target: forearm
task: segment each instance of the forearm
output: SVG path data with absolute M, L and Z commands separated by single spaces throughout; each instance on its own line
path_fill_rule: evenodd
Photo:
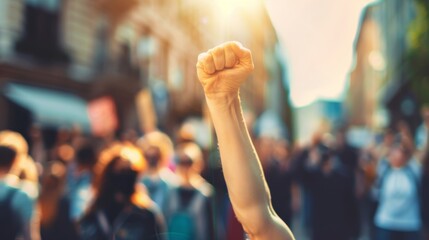
M 246 127 L 240 105 L 238 94 L 228 98 L 224 98 L 220 101 L 207 99 L 207 103 L 209 107 L 219 143 L 219 147 L 224 174 L 228 188 L 228 191 L 235 211 L 239 219 L 244 226 L 253 224 L 255 219 L 262 221 L 271 214 L 269 191 L 265 183 L 263 172 L 252 144 Z
M 290 239 L 294 239 L 288 228 L 275 213 L 271 206 L 270 195 L 261 166 L 245 125 L 238 95 L 238 90 L 240 86 L 247 78 L 254 68 L 252 57 L 250 50 L 245 48 L 239 42 L 227 42 L 199 55 L 197 65 L 197 73 L 204 90 L 218 139 L 223 170 L 230 198 L 237 217 L 253 240 Z

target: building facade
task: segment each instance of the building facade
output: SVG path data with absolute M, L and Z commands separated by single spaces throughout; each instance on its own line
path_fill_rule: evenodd
M 28 86 L 53 91 L 53 95 L 71 94 L 78 103 L 81 99 L 100 113 L 100 104 L 89 104 L 108 97 L 113 104 L 113 109 L 106 110 L 117 117 L 117 130 L 136 129 L 146 132 L 158 127 L 167 130 L 173 129 L 174 125 L 191 115 L 202 115 L 204 102 L 203 94 L 196 75 L 195 64 L 199 53 L 226 40 L 238 40 L 252 49 L 256 70 L 249 83 L 243 88 L 242 93 L 247 109 L 260 115 L 269 104 L 267 98 L 267 85 L 274 78 L 284 78 L 282 74 L 274 75 L 265 62 L 274 62 L 278 64 L 279 59 L 272 54 L 266 54 L 274 51 L 278 42 L 273 28 L 261 1 L 254 0 L 234 5 L 226 1 L 192 0 L 169 1 L 165 0 L 126 0 L 122 1 L 94 0 L 1 0 L 0 5 L 0 60 L 0 84 L 4 90 L 0 106 L 10 116 L 0 121 L 0 128 L 12 128 L 18 111 L 15 104 L 23 107 L 22 112 L 27 112 L 26 122 L 35 122 L 34 114 L 43 122 L 45 112 L 35 112 L 36 106 L 14 100 L 14 92 L 10 88 L 20 91 Z M 94 121 L 90 113 L 88 118 L 77 124 L 88 125 L 90 130 Z M 66 123 L 60 121 L 50 124 L 56 127 Z M 21 127 L 13 127 L 21 131 L 25 131 L 24 120 Z M 284 100 L 284 107 L 289 108 L 287 96 Z M 280 83 L 287 94 L 287 88 L 281 79 Z M 102 104 L 101 109 L 110 109 L 106 104 Z M 68 102 L 62 104 L 67 108 Z
M 415 4 L 413 0 L 400 1 L 394 0 L 390 1 L 379 1 L 369 5 L 364 9 L 356 37 L 354 50 L 355 62 L 350 75 L 349 87 L 346 101 L 347 113 L 350 123 L 355 126 L 368 127 L 373 130 L 382 127 L 395 127 L 400 120 L 406 120 L 414 129 L 418 121 L 418 104 L 408 86 L 407 73 L 405 58 L 408 46 L 407 35 L 408 28 L 415 16 Z
M 355 126 L 376 128 L 383 124 L 383 111 L 381 107 L 381 91 L 385 83 L 386 75 L 385 45 L 383 39 L 383 27 L 382 23 L 383 11 L 382 7 L 380 3 L 375 3 L 364 8 L 360 21 L 359 27 L 354 44 L 354 60 L 351 72 L 349 78 L 349 87 L 344 108 L 347 109 L 347 116 L 351 125 Z

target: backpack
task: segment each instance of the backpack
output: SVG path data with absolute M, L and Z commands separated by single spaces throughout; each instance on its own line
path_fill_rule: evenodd
M 168 225 L 168 234 L 170 240 L 194 240 L 198 239 L 197 234 L 197 228 L 196 216 L 200 210 L 204 202 L 204 196 L 200 192 L 196 192 L 191 200 L 187 206 L 183 206 L 178 190 L 174 190 L 171 195 L 170 210 L 172 213 L 169 218 Z
M 10 188 L 8 191 L 4 200 L 0 202 L 0 233 L 1 239 L 6 240 L 15 240 L 18 235 L 20 231 L 20 224 L 17 217 L 12 208 L 12 202 L 15 195 L 18 189 Z

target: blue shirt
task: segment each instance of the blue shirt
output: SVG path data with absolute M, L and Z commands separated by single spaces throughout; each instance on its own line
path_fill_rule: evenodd
M 29 224 L 31 220 L 34 208 L 34 202 L 26 193 L 21 190 L 9 185 L 2 179 L 0 179 L 0 202 L 2 201 L 6 201 L 7 195 L 7 194 L 11 192 L 10 189 L 15 189 L 15 192 L 12 199 L 11 200 L 11 207 L 13 208 L 13 212 L 17 214 L 18 218 L 25 224 Z
M 383 229 L 403 231 L 416 231 L 420 230 L 421 226 L 418 185 L 418 183 L 421 179 L 421 166 L 416 160 L 412 159 L 406 166 L 399 168 L 391 168 L 386 171 L 386 166 L 379 165 L 379 174 L 385 174 L 380 191 L 380 202 L 375 217 L 375 225 Z
M 71 167 L 67 177 L 67 193 L 70 200 L 70 216 L 72 220 L 79 220 L 84 214 L 87 208 L 93 197 L 93 194 L 91 188 L 92 178 L 92 174 L 88 171 L 83 172 L 79 175 L 75 176 L 73 172 L 75 168 Z

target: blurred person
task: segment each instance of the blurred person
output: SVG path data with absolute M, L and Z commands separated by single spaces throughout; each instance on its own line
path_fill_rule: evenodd
M 311 233 L 312 218 L 311 220 L 312 212 L 312 199 L 311 193 L 304 183 L 305 183 L 304 174 L 301 174 L 306 167 L 306 162 L 309 157 L 310 153 L 314 151 L 318 151 L 319 148 L 324 146 L 322 141 L 323 135 L 321 131 L 315 131 L 313 135 L 309 144 L 298 147 L 295 151 L 294 157 L 292 161 L 292 165 L 294 170 L 295 175 L 295 179 L 299 185 L 299 188 L 301 223 L 306 233 Z
M 162 132 L 157 130 L 147 133 L 137 141 L 137 146 L 144 152 L 147 148 L 152 147 L 157 147 L 160 151 L 160 158 L 157 167 L 157 172 L 161 178 L 169 184 L 174 185 L 177 181 L 176 176 L 173 171 L 174 167 L 173 164 L 174 147 L 172 142 L 169 136 Z
M 256 141 L 255 146 L 258 154 L 259 154 L 261 163 L 263 168 L 267 183 L 270 190 L 273 208 L 281 219 L 290 226 L 292 222 L 292 192 L 296 190 L 293 179 L 293 175 L 290 160 L 291 156 L 289 144 L 286 140 L 263 137 L 259 137 Z
M 70 200 L 70 217 L 75 221 L 79 220 L 83 215 L 89 204 L 93 196 L 92 185 L 93 178 L 94 172 L 94 167 L 97 161 L 97 151 L 93 143 L 90 143 L 88 139 L 86 143 L 82 143 L 80 147 L 77 151 L 75 159 L 68 167 L 67 178 L 66 187 L 67 185 L 67 194 Z
M 364 184 L 364 199 L 362 213 L 364 217 L 363 225 L 372 240 L 375 238 L 376 231 L 376 227 L 374 223 L 374 218 L 378 207 L 379 199 L 379 193 L 377 181 L 378 181 L 378 167 L 380 163 L 385 160 L 397 140 L 397 134 L 392 128 L 386 128 L 374 138 L 373 143 L 365 149 L 363 149 L 360 155 L 360 168 L 363 172 Z
M 176 152 L 176 162 L 177 166 L 176 171 L 179 182 L 178 186 L 171 191 L 166 204 L 167 210 L 165 215 L 168 225 L 168 233 L 170 239 L 179 240 L 212 240 L 216 239 L 214 227 L 214 216 L 213 203 L 214 191 L 212 186 L 201 176 L 201 172 L 204 166 L 203 157 L 200 147 L 194 143 L 189 142 L 178 145 Z
M 355 173 L 358 167 L 358 160 L 359 150 L 356 148 L 350 145 L 347 139 L 347 128 L 345 127 L 341 127 L 335 131 L 335 153 L 339 159 L 351 172 L 351 173 Z
M 28 196 L 28 194 L 12 185 L 7 182 L 6 178 L 18 157 L 16 150 L 10 147 L 4 146 L 0 146 L 0 235 L 1 239 L 9 240 L 13 240 L 19 237 L 28 240 L 32 239 L 31 236 L 31 220 L 34 210 L 34 200 Z
M 227 42 L 199 55 L 196 67 L 198 77 L 203 87 L 207 103 L 217 135 L 222 164 L 230 198 L 237 217 L 250 238 L 255 240 L 294 239 L 293 235 L 288 227 L 278 216 L 273 209 L 271 204 L 270 195 L 261 166 L 245 124 L 239 98 L 239 87 L 249 76 L 254 68 L 251 52 L 237 42 Z
M 427 143 L 426 142 L 426 147 L 422 156 L 423 172 L 422 176 L 422 180 L 420 188 L 421 194 L 421 209 L 424 234 L 424 240 L 429 240 L 429 144 Z M 429 136 L 429 131 L 428 134 Z
M 348 168 L 339 158 L 331 148 L 323 144 L 319 144 L 317 147 L 313 147 L 308 153 L 307 157 L 297 170 L 304 188 L 307 191 L 310 198 L 310 212 L 309 216 L 310 224 L 310 238 L 313 240 L 323 240 L 327 239 L 334 240 L 339 240 L 358 239 L 356 198 L 353 178 Z
M 80 239 L 84 240 L 105 239 L 136 239 L 155 240 L 164 239 L 161 233 L 164 229 L 162 216 L 154 207 L 153 203 L 143 190 L 137 186 L 137 181 L 138 173 L 143 171 L 146 167 L 143 157 L 139 149 L 130 144 L 115 144 L 101 152 L 97 165 L 97 169 L 99 173 L 94 182 L 96 191 L 95 198 L 85 215 L 79 223 L 80 227 Z
M 76 153 L 74 148 L 72 145 L 68 144 L 63 144 L 59 146 L 56 146 L 53 150 L 53 159 L 52 157 L 51 161 L 59 161 L 65 164 L 66 165 L 70 164 L 74 158 Z
M 398 124 L 397 125 L 397 130 L 398 132 L 397 137 L 398 141 L 401 141 L 401 143 L 414 152 L 413 153 L 414 155 L 415 146 L 412 132 L 411 131 L 409 124 L 404 120 L 400 120 Z
M 349 217 L 351 221 L 349 223 L 352 228 L 353 234 L 355 237 L 359 235 L 360 224 L 359 205 L 363 201 L 364 187 L 364 174 L 360 168 L 359 161 L 359 156 L 360 150 L 351 145 L 347 137 L 348 130 L 347 126 L 341 126 L 336 129 L 335 134 L 335 138 L 333 144 L 333 149 L 335 157 L 340 161 L 343 168 L 342 170 L 347 171 L 346 175 L 350 176 L 352 187 L 355 197 L 350 200 L 348 207 L 348 211 L 350 215 Z
M 392 148 L 386 158 L 381 160 L 377 168 L 378 177 L 375 188 L 378 188 L 378 206 L 375 214 L 374 221 L 376 228 L 376 240 L 388 240 L 393 239 L 398 240 L 405 239 L 407 240 L 420 239 L 419 232 L 422 226 L 420 214 L 420 197 L 419 189 L 421 178 L 421 166 L 413 156 L 413 151 L 411 147 L 408 143 L 398 142 Z
M 66 168 L 64 164 L 60 162 L 53 162 L 48 166 L 43 175 L 41 181 L 41 191 L 38 202 L 40 218 L 40 235 L 42 240 L 55 240 L 59 239 L 68 240 L 74 240 L 78 238 L 76 227 L 70 216 L 70 201 L 64 194 L 64 188 L 66 173 Z
M 9 183 L 18 187 L 25 192 L 32 198 L 35 200 L 38 195 L 38 171 L 35 163 L 33 159 L 28 154 L 28 146 L 27 142 L 21 134 L 9 130 L 5 130 L 0 132 L 0 146 L 8 146 L 12 148 L 16 151 L 17 155 L 16 160 L 13 165 L 6 179 Z
M 372 146 L 371 152 L 377 163 L 382 159 L 386 158 L 390 150 L 394 144 L 395 143 L 396 135 L 394 130 L 390 128 L 385 128 L 382 134 L 382 138 L 381 142 L 375 142 L 373 148 Z
M 160 173 L 161 165 L 160 166 L 161 160 L 161 153 L 159 148 L 155 146 L 150 146 L 144 150 L 144 156 L 148 163 L 148 169 L 141 178 L 140 182 L 144 184 L 148 191 L 150 198 L 160 207 L 165 215 L 166 209 L 166 202 L 172 188 L 172 185 L 162 177 Z
M 375 227 L 373 221 L 377 206 L 377 202 L 372 191 L 375 182 L 377 178 L 377 171 L 378 159 L 375 158 L 373 151 L 372 146 L 362 149 L 362 150 L 359 156 L 359 168 L 362 173 L 359 180 L 361 181 L 362 188 L 359 196 L 360 198 L 360 212 L 361 220 L 362 232 L 364 236 L 370 236 L 370 240 L 375 238 Z

